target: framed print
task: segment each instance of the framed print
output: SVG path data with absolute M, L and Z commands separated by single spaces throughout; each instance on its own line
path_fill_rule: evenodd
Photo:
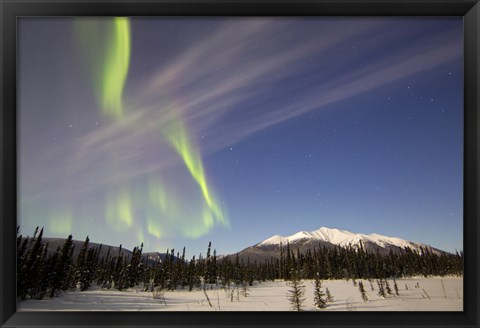
M 161 1 L 118 1 L 2 2 L 1 219 L 1 327 L 54 326 L 316 326 L 478 326 L 478 270 L 479 10 L 478 1 L 316 1 L 305 2 Z

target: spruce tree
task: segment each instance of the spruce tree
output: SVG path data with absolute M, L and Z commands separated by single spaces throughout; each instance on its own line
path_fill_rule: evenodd
M 194 286 L 195 265 L 195 256 L 193 256 L 193 257 L 190 261 L 187 268 L 186 279 L 186 285 L 188 285 L 189 289 L 189 291 L 192 291 Z
M 121 290 L 125 287 L 121 284 L 121 274 L 123 270 L 123 260 L 122 245 L 120 244 L 119 248 L 118 255 L 113 258 L 112 257 L 111 268 L 111 287 Z
M 35 230 L 34 236 L 32 240 L 33 245 L 27 253 L 25 262 L 20 272 L 19 277 L 19 286 L 17 286 L 20 291 L 20 295 L 22 299 L 26 299 L 27 296 L 32 296 L 30 297 L 35 298 L 36 291 L 35 290 L 40 282 L 41 276 L 41 269 L 43 265 L 43 251 L 44 251 L 42 242 L 43 232 L 43 227 L 40 232 L 37 238 L 38 226 Z
M 143 244 L 142 242 L 140 248 L 136 247 L 134 249 L 130 261 L 125 270 L 124 276 L 125 284 L 124 288 L 129 288 L 133 287 L 138 284 L 141 274 L 140 269 L 142 268 L 141 263 L 141 256 L 143 248 Z
M 213 276 L 213 265 L 211 255 L 211 240 L 208 245 L 206 257 L 205 270 L 204 279 L 205 283 L 211 284 L 215 282 Z
M 52 287 L 50 291 L 50 297 L 54 297 L 57 290 L 61 289 L 69 283 L 66 280 L 68 272 L 69 272 L 72 260 L 71 259 L 71 250 L 73 247 L 72 235 L 69 235 L 65 241 L 59 253 L 59 258 L 56 264 L 54 269 L 56 274 L 52 283 Z
M 32 299 L 41 300 L 46 295 L 47 291 L 47 282 L 49 278 L 49 272 L 47 262 L 47 246 L 42 245 L 40 249 L 40 254 L 35 264 L 33 272 L 31 272 L 31 285 L 29 289 L 29 293 Z
M 314 302 L 315 306 L 321 309 L 327 308 L 326 307 L 326 305 L 327 301 L 325 297 L 325 293 L 321 290 L 321 285 L 322 283 L 320 279 L 318 273 L 317 275 L 314 282 Z
M 17 249 L 17 295 L 24 299 L 26 298 L 26 294 L 27 282 L 26 282 L 28 275 L 26 262 L 29 254 L 27 250 L 27 244 L 29 241 L 28 237 L 23 240 L 23 241 L 19 249 Z
M 89 288 L 90 282 L 90 271 L 88 265 L 87 258 L 89 246 L 89 237 L 87 236 L 83 244 L 77 259 L 75 267 L 74 278 L 71 287 L 79 289 L 81 292 Z
M 217 259 L 216 250 L 214 249 L 211 266 L 211 272 L 210 283 L 217 283 Z
M 43 278 L 42 279 L 43 288 L 43 293 L 42 298 L 46 296 L 47 294 L 51 297 L 55 282 L 59 273 L 56 270 L 57 263 L 59 262 L 60 247 L 59 246 L 52 256 L 48 257 L 44 266 Z
M 291 278 L 289 284 L 291 288 L 288 292 L 288 300 L 289 300 L 293 310 L 300 311 L 302 311 L 302 306 L 305 301 L 305 296 L 304 298 L 305 291 L 305 287 L 301 282 L 298 277 L 299 276 L 298 272 L 292 272 L 290 276 Z
M 187 281 L 188 267 L 186 263 L 185 256 L 185 247 L 183 247 L 182 254 L 179 263 L 179 278 L 182 288 L 185 287 L 188 283 Z

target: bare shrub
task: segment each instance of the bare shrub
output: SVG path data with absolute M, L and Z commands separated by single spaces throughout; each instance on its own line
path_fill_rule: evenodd
M 369 301 L 368 300 L 368 298 L 362 281 L 361 280 L 358 284 L 360 293 L 361 293 L 362 300 L 365 302 Z
M 326 300 L 329 304 L 330 303 L 334 302 L 334 298 L 331 293 L 329 289 L 328 288 L 327 286 L 326 291 Z
M 346 301 L 346 307 L 347 311 L 356 311 L 357 309 L 357 307 L 353 305 L 353 300 L 350 298 L 349 297 Z
M 155 300 L 163 300 L 163 301 L 166 307 L 165 292 L 167 291 L 163 288 L 159 286 L 156 287 L 154 287 L 152 293 L 154 301 Z

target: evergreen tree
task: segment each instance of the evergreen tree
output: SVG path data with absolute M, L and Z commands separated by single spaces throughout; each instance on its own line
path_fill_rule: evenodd
M 51 297 L 54 284 L 57 279 L 58 272 L 55 269 L 57 265 L 59 257 L 60 251 L 60 247 L 59 246 L 52 256 L 46 258 L 46 261 L 44 262 L 41 286 L 42 293 L 41 298 L 42 300 L 47 294 Z M 44 250 L 47 251 L 48 243 Z
M 305 301 L 305 296 L 304 298 L 305 291 L 305 287 L 301 282 L 298 277 L 299 276 L 298 272 L 292 272 L 290 276 L 291 276 L 291 280 L 290 280 L 289 284 L 291 288 L 288 292 L 288 300 L 289 300 L 293 310 L 300 311 L 302 311 L 302 306 Z
M 40 232 L 37 238 L 38 226 L 35 230 L 34 236 L 32 240 L 32 245 L 26 255 L 26 258 L 22 267 L 17 277 L 18 281 L 17 288 L 19 295 L 22 299 L 26 299 L 28 295 L 34 298 L 36 295 L 35 289 L 40 282 L 41 276 L 41 269 L 44 261 L 43 254 L 43 243 L 42 245 L 43 227 Z
M 83 244 L 79 254 L 76 261 L 75 269 L 73 277 L 74 278 L 71 283 L 71 287 L 79 289 L 81 291 L 87 290 L 90 285 L 90 271 L 89 264 L 90 264 L 87 260 L 87 254 L 89 247 L 89 237 L 87 236 Z
M 122 273 L 123 271 L 124 263 L 122 249 L 122 245 L 120 245 L 119 248 L 118 255 L 112 259 L 111 266 L 112 264 L 111 277 L 111 283 L 112 287 L 122 290 L 126 287 L 123 281 Z
M 211 272 L 210 283 L 217 283 L 217 259 L 216 250 L 214 249 L 211 267 Z
M 187 281 L 187 267 L 185 259 L 185 247 L 183 247 L 182 254 L 179 263 L 178 271 L 179 277 L 180 282 L 182 287 L 184 287 L 188 284 Z
M 195 261 L 195 254 L 190 262 L 189 261 L 187 272 L 187 283 L 189 287 L 189 291 L 192 291 L 194 287 L 199 281 L 198 275 L 196 274 Z
M 315 306 L 321 309 L 327 308 L 326 307 L 326 305 L 327 301 L 325 297 L 325 293 L 321 290 L 321 279 L 320 281 L 319 276 L 317 273 L 317 275 L 314 282 L 314 302 Z
M 292 256 L 290 250 L 290 246 L 288 240 L 287 242 L 287 246 L 285 251 L 286 255 L 284 267 L 284 279 L 286 280 L 290 280 L 290 274 L 293 269 L 293 266 L 292 261 L 293 263 Z
M 24 299 L 26 298 L 27 278 L 27 266 L 26 262 L 28 257 L 27 245 L 29 241 L 28 237 L 21 242 L 21 246 L 17 249 L 17 288 L 17 295 Z M 17 246 L 19 241 L 17 240 Z M 21 239 L 21 235 L 19 238 Z
M 204 279 L 204 283 L 211 283 L 212 279 L 211 257 L 211 242 L 210 240 L 207 249 L 205 266 Z
M 40 253 L 35 263 L 33 271 L 31 273 L 31 284 L 29 287 L 28 291 L 32 299 L 40 300 L 44 297 L 47 292 L 47 287 L 46 283 L 48 278 L 49 273 L 47 267 L 47 247 L 43 245 L 40 248 Z
M 142 268 L 141 263 L 141 256 L 143 248 L 143 244 L 142 242 L 140 248 L 135 247 L 133 251 L 130 259 L 130 263 L 128 264 L 124 270 L 123 278 L 124 284 L 123 288 L 130 288 L 136 286 L 140 280 L 140 277 L 142 273 L 140 269 Z
M 50 291 L 50 297 L 54 297 L 57 290 L 62 289 L 66 286 L 68 286 L 68 281 L 66 280 L 68 272 L 71 270 L 71 261 L 72 263 L 71 255 L 71 251 L 73 247 L 72 235 L 69 235 L 65 241 L 59 253 L 59 258 L 54 268 L 55 276 L 52 282 L 52 287 Z
M 204 277 L 205 283 L 211 284 L 215 284 L 216 282 L 217 269 L 216 258 L 216 250 L 214 250 L 214 254 L 215 255 L 211 256 L 211 242 L 209 242 L 207 250 L 205 265 L 205 270 Z

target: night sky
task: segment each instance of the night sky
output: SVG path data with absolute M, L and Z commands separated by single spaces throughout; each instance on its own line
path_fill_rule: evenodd
M 19 23 L 18 144 L 19 176 L 18 221 L 23 235 L 32 235 L 35 226 L 45 227 L 45 236 L 65 238 L 69 234 L 82 241 L 89 234 L 90 241 L 132 248 L 144 241 L 144 251 L 159 251 L 186 246 L 188 256 L 205 252 L 210 240 L 218 254 L 233 253 L 276 234 L 289 235 L 302 230 L 311 231 L 323 226 L 363 233 L 375 233 L 423 242 L 447 251 L 463 250 L 463 23 L 461 18 L 217 18 L 20 18 Z

